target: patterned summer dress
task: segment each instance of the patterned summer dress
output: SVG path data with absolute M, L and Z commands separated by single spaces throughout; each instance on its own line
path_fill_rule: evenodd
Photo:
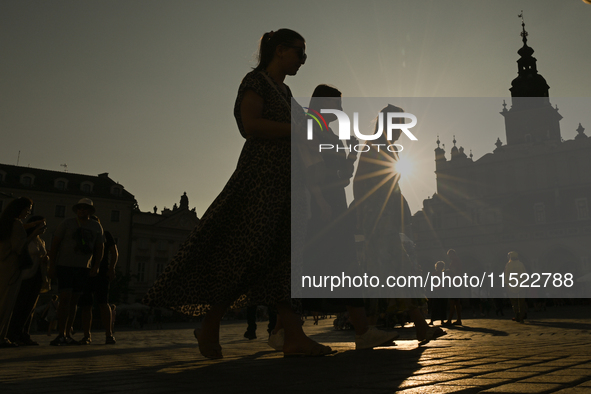
M 174 258 L 146 295 L 143 302 L 151 306 L 168 308 L 193 316 L 201 315 L 208 310 L 210 305 L 226 302 L 234 302 L 233 307 L 241 307 L 247 305 L 271 305 L 290 299 L 291 204 L 292 198 L 290 191 L 294 189 L 294 199 L 305 211 L 305 197 L 303 193 L 303 181 L 291 178 L 291 139 L 268 139 L 248 138 L 244 145 L 235 171 L 223 190 L 208 209 Z M 289 89 L 287 95 L 283 95 L 273 81 L 259 71 L 253 71 L 245 76 L 239 88 L 234 110 L 234 114 L 241 134 L 246 138 L 241 119 L 240 106 L 246 90 L 252 90 L 264 99 L 263 118 L 281 123 L 291 123 L 290 99 L 292 95 Z

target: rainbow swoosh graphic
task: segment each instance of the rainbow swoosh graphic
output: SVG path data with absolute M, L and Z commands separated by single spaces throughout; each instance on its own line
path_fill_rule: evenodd
M 323 123 L 327 130 L 328 130 L 328 126 L 325 120 L 321 114 L 313 109 L 311 109 L 307 107 L 302 107 L 307 110 L 306 115 L 307 116 L 309 116 L 315 120 L 322 130 L 324 130 L 323 125 Z M 310 113 L 311 110 L 315 114 Z M 322 123 L 320 121 L 321 119 Z

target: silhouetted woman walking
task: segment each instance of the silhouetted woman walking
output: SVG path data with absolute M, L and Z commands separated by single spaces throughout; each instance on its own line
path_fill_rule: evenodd
M 291 216 L 292 192 L 296 211 L 305 209 L 303 177 L 291 177 L 291 90 L 283 82 L 287 75 L 294 76 L 306 61 L 305 42 L 302 36 L 288 28 L 263 34 L 260 43 L 258 66 L 245 76 L 239 88 L 234 110 L 236 121 L 241 134 L 246 140 L 234 173 L 221 193 L 208 209 L 188 239 L 146 296 L 144 302 L 152 306 L 164 306 L 193 316 L 205 314 L 201 329 L 195 330 L 201 355 L 214 359 L 223 358 L 219 338 L 220 322 L 227 308 L 251 305 L 277 305 L 285 332 L 284 355 L 320 356 L 330 353 L 331 349 L 308 338 L 302 331 L 299 315 L 293 311 L 299 308 L 297 301 L 292 303 L 290 286 Z M 294 157 L 296 166 L 304 167 L 313 164 Z

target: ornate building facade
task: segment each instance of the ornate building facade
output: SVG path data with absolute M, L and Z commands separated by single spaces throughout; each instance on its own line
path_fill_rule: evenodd
M 468 269 L 480 272 L 501 272 L 507 260 L 507 252 L 516 250 L 530 272 L 557 272 L 557 266 L 578 276 L 591 272 L 591 216 L 589 211 L 591 199 L 591 138 L 587 137 L 580 123 L 573 140 L 563 140 L 560 128 L 561 115 L 550 101 L 548 83 L 538 72 L 532 48 L 527 45 L 527 33 L 523 25 L 523 47 L 519 50 L 518 75 L 512 82 L 510 109 L 505 103 L 500 113 L 505 119 L 506 145 L 498 139 L 494 151 L 474 160 L 457 147 L 455 139 L 449 160 L 438 139 L 435 151 L 437 191 L 432 198 L 423 201 L 423 210 L 413 215 L 413 233 L 417 245 L 419 262 L 425 269 L 432 270 L 435 261 L 446 260 L 447 249 L 455 249 Z
M 153 212 L 135 212 L 133 218 L 133 232 L 131 250 L 131 263 L 130 272 L 132 276 L 130 301 L 141 299 L 159 275 L 163 272 L 165 267 L 176 254 L 179 248 L 199 221 L 195 209 L 189 210 L 188 198 L 186 192 L 181 198 L 179 206 L 175 204 L 172 210 L 166 208 L 158 215 L 156 206 Z

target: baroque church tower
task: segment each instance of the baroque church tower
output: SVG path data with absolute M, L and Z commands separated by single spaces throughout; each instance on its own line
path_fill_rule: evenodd
M 559 122 L 562 118 L 557 109 L 552 107 L 549 100 L 549 87 L 546 81 L 538 72 L 535 57 L 533 57 L 534 50 L 527 45 L 527 33 L 522 17 L 522 35 L 523 47 L 517 52 L 520 56 L 518 62 L 518 76 L 512 81 L 510 90 L 512 99 L 511 109 L 507 110 L 506 105 L 501 113 L 505 119 L 507 146 L 528 143 L 538 143 L 546 141 L 561 142 L 561 135 Z

